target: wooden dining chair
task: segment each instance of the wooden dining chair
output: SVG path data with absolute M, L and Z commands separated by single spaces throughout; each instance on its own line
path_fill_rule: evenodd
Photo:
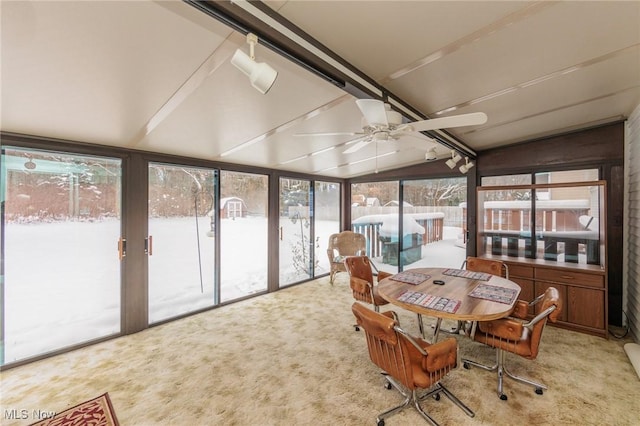
M 431 396 L 438 400 L 441 393 L 446 396 L 469 416 L 474 417 L 474 413 L 440 382 L 457 364 L 457 340 L 451 338 L 431 344 L 418 337 L 413 337 L 401 329 L 394 311 L 379 313 L 369 309 L 360 303 L 353 303 L 352 310 L 358 323 L 365 331 L 370 360 L 381 369 L 386 381 L 388 390 L 392 387 L 401 393 L 405 398 L 402 404 L 377 415 L 377 426 L 384 426 L 385 419 L 411 404 L 426 421 L 433 425 L 438 423 L 419 404 Z M 425 393 L 418 393 L 424 389 Z

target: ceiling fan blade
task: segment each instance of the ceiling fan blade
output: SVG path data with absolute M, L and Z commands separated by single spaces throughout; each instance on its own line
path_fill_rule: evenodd
M 356 103 L 366 120 L 368 124 L 372 126 L 379 125 L 388 126 L 388 122 L 387 117 L 386 110 L 383 102 L 378 100 L 368 99 L 357 99 Z
M 343 152 L 343 154 L 350 154 L 355 152 L 363 148 L 371 142 L 371 138 L 369 138 L 361 140 Z
M 320 133 L 297 133 L 292 136 L 300 136 L 304 137 L 313 136 L 344 136 L 342 135 L 349 136 L 353 136 L 364 135 L 364 133 L 360 132 L 324 132 Z
M 480 125 L 487 122 L 487 114 L 480 112 L 472 113 L 453 116 L 433 119 L 419 121 L 410 123 L 410 127 L 415 131 L 423 131 L 454 127 L 460 127 L 474 125 Z

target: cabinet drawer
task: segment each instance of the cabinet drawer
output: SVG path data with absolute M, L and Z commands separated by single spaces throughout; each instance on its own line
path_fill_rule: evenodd
M 509 276 L 514 276 L 532 278 L 534 277 L 533 267 L 512 264 L 508 264 L 509 272 Z
M 599 288 L 604 288 L 604 276 L 595 274 L 562 270 L 558 270 L 541 268 L 536 268 L 535 273 L 535 278 L 544 280 L 569 284 L 587 286 Z

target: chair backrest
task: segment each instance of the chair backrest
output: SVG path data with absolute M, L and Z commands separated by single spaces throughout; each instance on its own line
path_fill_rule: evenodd
M 350 285 L 354 299 L 373 304 L 374 300 L 373 287 L 374 283 L 373 278 L 373 274 L 370 261 L 367 256 L 353 256 L 345 258 L 344 262 L 345 266 L 350 276 Z
M 497 260 L 486 259 L 474 257 L 468 257 L 463 264 L 463 269 L 466 265 L 466 269 L 470 271 L 489 273 L 490 274 L 499 276 L 508 279 L 509 277 L 508 267 L 504 262 Z
M 349 256 L 344 261 L 345 265 L 348 272 L 351 277 L 362 279 L 373 285 L 373 273 L 371 264 L 370 259 L 366 256 Z
M 363 254 L 365 252 L 366 244 L 366 237 L 362 234 L 350 231 L 344 231 L 330 235 L 328 243 L 328 250 L 332 252 L 335 250 L 338 256 L 354 256 Z
M 421 339 L 412 337 L 403 332 L 399 332 L 399 324 L 395 319 L 392 311 L 381 313 L 375 312 L 356 302 L 352 306 L 352 311 L 356 318 L 358 324 L 364 331 L 366 336 L 368 349 L 371 361 L 385 372 L 411 390 L 428 388 L 448 374 L 451 369 L 457 366 L 457 342 L 453 337 L 431 345 Z M 417 344 L 421 349 L 416 348 Z
M 358 303 L 352 304 L 352 311 L 356 318 L 358 324 L 365 332 L 370 358 L 374 364 L 409 388 L 414 390 L 410 360 L 401 344 L 401 338 L 404 337 L 398 334 L 394 328 L 398 323 L 392 318 L 383 314 L 373 311 Z
M 550 307 L 555 305 L 555 309 L 545 318 L 534 324 L 530 332 L 530 346 L 531 356 L 527 358 L 533 359 L 537 356 L 542 335 L 547 319 L 552 322 L 556 322 L 561 313 L 563 307 L 563 303 L 558 290 L 554 287 L 548 287 L 545 292 L 543 297 L 539 304 L 540 305 L 539 312 L 543 312 Z

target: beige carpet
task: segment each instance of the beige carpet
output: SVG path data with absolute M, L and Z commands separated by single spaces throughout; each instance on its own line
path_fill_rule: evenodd
M 345 274 L 339 274 L 333 288 L 325 278 L 198 315 L 1 373 L 1 425 L 26 425 L 34 421 L 34 410 L 59 412 L 107 391 L 121 425 L 374 425 L 376 414 L 398 403 L 401 398 L 395 391 L 385 389 L 376 367 L 369 361 L 363 333 L 353 331 L 352 301 Z M 508 401 L 500 401 L 495 393 L 496 379 L 494 374 L 477 369 L 456 369 L 442 382 L 477 413 L 475 418 L 469 418 L 447 399 L 425 401 L 424 408 L 443 425 L 574 425 L 640 425 L 640 383 L 622 347 L 628 340 L 603 339 L 547 326 L 538 359 L 530 362 L 511 355 L 508 359 L 514 372 L 544 381 L 550 387 L 543 396 L 536 395 L 530 387 L 507 380 L 505 385 Z M 459 335 L 460 355 L 489 363 L 493 362 L 492 351 Z M 410 409 L 387 420 L 387 425 L 420 425 L 425 424 L 415 411 Z M 403 328 L 417 333 L 415 316 L 400 312 Z M 27 419 L 10 419 L 12 413 L 28 413 Z

